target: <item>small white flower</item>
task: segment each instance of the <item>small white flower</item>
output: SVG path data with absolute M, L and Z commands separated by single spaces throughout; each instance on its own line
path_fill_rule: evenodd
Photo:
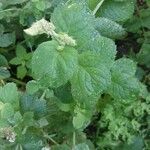
M 63 34 L 58 34 L 58 39 L 60 43 L 60 44 L 65 45 L 76 46 L 76 41 L 71 37 L 67 34 L 65 33 L 61 33 Z
M 29 28 L 24 30 L 25 33 L 29 35 L 34 36 L 42 34 L 44 34 L 44 33 L 48 35 L 52 35 L 55 29 L 55 25 L 54 27 L 53 23 L 49 22 L 43 18 L 43 19 L 40 20 L 32 24 L 33 25 Z
M 6 138 L 9 142 L 14 143 L 16 139 L 16 135 L 13 131 L 10 136 L 9 134 Z
M 15 142 L 16 138 L 16 134 L 17 133 L 13 132 L 12 128 L 4 128 L 0 130 L 3 132 L 2 133 L 6 139 L 7 140 L 12 143 Z
M 55 32 L 55 26 L 53 25 L 54 24 L 48 21 L 43 18 L 43 19 L 40 20 L 32 24 L 33 25 L 29 28 L 24 30 L 25 33 L 29 35 L 34 36 L 42 34 L 44 34 L 44 33 L 48 35 L 48 36 L 52 36 L 52 38 L 56 39 L 62 47 L 63 46 L 67 45 L 72 46 L 76 46 L 76 41 L 71 37 L 67 34 L 65 33 L 59 33 L 59 34 Z

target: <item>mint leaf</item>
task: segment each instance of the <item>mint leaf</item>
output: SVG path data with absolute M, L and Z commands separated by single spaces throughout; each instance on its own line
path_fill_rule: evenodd
M 32 126 L 34 125 L 34 113 L 29 111 L 27 112 L 25 112 L 23 116 L 23 123 L 26 127 L 29 126 L 27 127 Z
M 21 79 L 22 79 L 26 76 L 27 72 L 27 71 L 26 67 L 21 65 L 22 66 L 18 66 L 17 69 L 17 77 Z
M 0 79 L 5 79 L 10 77 L 10 72 L 6 69 L 8 68 L 2 67 L 0 67 Z
M 4 119 L 10 119 L 14 114 L 14 110 L 13 106 L 9 103 L 5 103 L 7 104 L 4 104 L 2 109 L 1 110 L 1 118 Z
M 74 128 L 78 129 L 85 128 L 85 125 L 86 127 L 90 119 L 91 115 L 90 111 L 89 111 L 85 109 L 83 109 L 76 107 L 74 111 L 75 115 L 73 118 L 73 122 Z
M 74 2 L 70 3 L 72 4 L 68 3 L 56 7 L 52 15 L 51 20 L 54 24 L 57 32 L 62 32 L 66 33 L 70 36 L 71 36 L 76 40 L 77 46 L 76 46 L 79 51 L 80 52 L 88 50 L 92 50 L 92 45 L 94 40 L 97 35 L 98 37 L 98 33 L 94 28 L 94 23 L 93 25 L 94 20 L 94 16 L 90 14 L 90 13 L 87 8 L 85 4 L 84 6 L 81 2 L 76 3 Z
M 13 65 L 18 65 L 22 64 L 22 59 L 18 57 L 14 57 L 16 58 L 11 59 L 9 63 Z
M 18 93 L 17 89 L 16 84 L 12 83 L 8 83 L 2 87 L 0 87 L 0 101 L 2 101 L 4 103 L 10 103 L 14 106 L 18 107 L 18 103 L 19 101 L 18 100 L 19 96 L 18 98 Z
M 0 67 L 3 66 L 3 67 L 7 67 L 8 66 L 8 62 L 6 58 L 2 55 L 0 53 Z
M 45 1 L 38 1 L 34 2 L 36 3 L 36 8 L 41 11 L 44 11 L 46 7 L 46 5 Z
M 134 11 L 134 0 L 128 0 L 120 2 L 119 1 L 107 0 L 108 1 L 104 1 L 104 2 L 97 13 L 97 16 L 108 18 L 114 21 L 121 22 L 123 22 L 130 18 L 133 15 Z
M 101 57 L 106 58 L 105 60 L 111 64 L 112 61 L 112 64 L 115 59 L 116 55 L 116 46 L 113 40 L 110 39 L 105 37 L 99 36 L 101 37 L 98 37 L 93 41 L 92 46 L 92 50 L 93 52 L 101 55 Z
M 59 50 L 59 46 L 57 42 L 55 41 L 49 41 L 41 44 L 34 53 L 33 55 L 32 62 L 32 69 L 33 75 L 36 80 L 43 80 L 47 82 L 48 86 L 52 87 L 56 87 L 60 86 L 64 84 L 71 78 L 73 74 L 76 70 L 77 66 L 77 52 L 74 48 L 67 46 L 62 50 Z
M 46 118 L 42 117 L 44 118 L 39 119 L 37 122 L 40 128 L 47 126 L 49 124 Z
M 46 101 L 42 99 L 37 99 L 39 98 L 29 95 L 25 95 L 27 94 L 23 95 L 20 102 L 21 110 L 21 111 L 25 113 L 25 112 L 29 111 L 34 113 L 36 117 L 40 117 L 46 114 L 47 110 Z
M 118 60 L 117 60 L 112 68 L 112 83 L 110 87 L 108 89 L 108 93 L 115 99 L 119 100 L 123 100 L 127 102 L 131 100 L 137 99 L 136 98 L 136 97 L 139 93 L 140 86 L 138 80 L 134 77 L 136 69 L 136 66 L 134 62 L 129 59 L 123 58 Z
M 7 33 L 5 34 L 0 34 L 0 47 L 7 47 L 14 43 L 15 43 L 15 33 Z
M 149 68 L 150 68 L 150 44 L 143 44 L 140 51 L 137 55 L 137 59 L 140 64 L 145 65 Z
M 113 66 L 112 71 L 112 72 L 116 73 L 114 72 L 122 74 L 126 76 L 131 77 L 135 75 L 136 69 L 136 63 L 129 59 L 125 58 L 120 58 L 122 59 L 118 59 Z
M 103 91 L 107 89 L 107 88 L 111 82 L 111 76 L 110 71 L 108 66 L 107 68 L 107 64 L 105 64 L 106 61 L 105 57 L 102 57 L 98 55 L 96 55 L 90 52 L 86 52 L 88 53 L 84 53 L 79 56 L 79 65 L 77 73 L 76 71 L 75 73 L 71 80 L 72 93 L 75 100 L 79 101 L 80 103 L 84 103 L 90 105 L 90 107 L 94 105 L 97 100 L 100 96 Z
M 21 59 L 25 57 L 27 53 L 25 48 L 21 45 L 17 45 L 16 50 L 16 56 Z
M 97 18 L 95 21 L 95 27 L 99 32 L 100 34 L 109 38 L 115 39 L 119 39 L 124 37 L 126 34 L 125 29 L 123 29 L 123 27 L 115 22 L 111 20 L 106 18 L 100 17 L 101 18 Z
M 39 90 L 39 86 L 37 82 L 33 80 L 32 80 L 28 82 L 26 86 L 27 93 L 32 94 L 33 94 Z
M 27 72 L 27 71 L 26 67 L 21 65 L 22 66 L 18 66 L 17 69 L 17 77 L 21 79 L 22 79 L 26 76 Z

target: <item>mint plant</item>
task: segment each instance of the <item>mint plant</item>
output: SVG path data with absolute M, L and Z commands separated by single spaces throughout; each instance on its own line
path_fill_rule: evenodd
M 149 105 L 150 98 L 149 93 L 145 85 L 136 78 L 137 66 L 136 61 L 127 57 L 117 58 L 117 45 L 114 41 L 124 39 L 127 35 L 127 30 L 122 26 L 126 21 L 131 18 L 134 12 L 135 1 L 128 1 L 120 0 L 106 1 L 80 0 L 43 1 L 35 0 L 29 1 L 25 0 L 19 1 L 15 0 L 14 2 L 0 2 L 1 6 L 0 15 L 2 22 L 0 27 L 2 44 L 0 43 L 3 55 L 0 55 L 0 79 L 1 83 L 0 90 L 0 149 L 5 150 L 17 149 L 29 150 L 33 149 L 38 150 L 65 150 L 124 149 L 148 148 L 148 142 L 145 142 L 147 137 L 147 129 L 143 134 L 141 131 L 143 121 L 150 114 Z M 14 38 L 2 38 L 8 34 L 12 34 L 14 31 L 10 29 L 9 33 L 6 33 L 5 22 L 11 21 L 15 18 L 20 27 L 19 29 L 22 34 L 20 39 L 14 27 L 16 42 L 10 42 Z M 16 68 L 16 79 L 10 82 L 11 71 Z M 13 10 L 14 14 L 9 13 Z M 5 15 L 8 17 L 5 21 Z M 9 14 L 4 14 L 5 11 Z M 15 55 L 12 51 L 15 50 Z
M 16 57 L 11 60 L 10 59 L 10 64 L 14 65 L 18 65 L 17 70 L 17 77 L 22 79 L 23 78 L 26 76 L 27 72 L 27 67 L 30 67 L 30 60 L 32 56 L 32 53 L 27 53 L 25 48 L 23 46 L 19 45 L 17 45 L 16 50 Z

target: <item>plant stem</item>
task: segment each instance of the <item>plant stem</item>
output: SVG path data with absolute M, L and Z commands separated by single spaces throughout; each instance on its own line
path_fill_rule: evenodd
M 5 84 L 4 80 L 0 80 L 0 83 L 2 83 L 2 85 L 6 85 Z
M 46 91 L 45 89 L 43 93 L 40 98 L 40 99 L 44 99 L 46 92 Z
M 20 10 L 17 8 L 11 8 L 9 9 L 1 10 L 0 13 L 7 12 L 7 11 L 11 11 Z
M 97 5 L 93 11 L 93 15 L 95 15 L 98 10 L 101 6 L 105 0 L 101 0 Z
M 25 86 L 27 84 L 19 80 L 13 78 L 9 78 L 6 80 L 11 81 L 12 81 L 18 84 Z
M 46 134 L 43 136 L 48 139 L 54 143 L 54 144 L 59 145 L 56 141 Z

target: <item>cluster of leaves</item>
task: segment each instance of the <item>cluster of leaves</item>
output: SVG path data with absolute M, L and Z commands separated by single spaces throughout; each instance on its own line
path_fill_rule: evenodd
M 137 69 L 135 60 L 142 65 L 144 64 L 148 68 L 150 64 L 148 56 L 149 50 L 148 26 L 149 9 L 139 9 L 141 22 L 139 23 L 138 17 L 133 16 L 136 4 L 135 0 L 67 0 L 29 0 L 16 0 L 8 2 L 0 0 L 0 48 L 2 55 L 0 55 L 0 149 L 5 150 L 13 149 L 18 150 L 24 149 L 29 150 L 33 149 L 38 150 L 67 150 L 122 149 L 137 149 L 142 150 L 143 147 L 148 148 L 148 134 L 150 109 L 150 96 L 145 85 L 137 78 Z M 127 35 L 127 31 L 133 32 L 142 31 L 143 38 L 137 39 L 143 43 L 141 50 L 133 60 L 126 57 L 120 58 L 116 57 L 117 51 L 116 40 L 121 40 Z M 140 23 L 137 30 L 131 24 Z M 90 128 L 96 128 L 93 134 L 90 132 Z

